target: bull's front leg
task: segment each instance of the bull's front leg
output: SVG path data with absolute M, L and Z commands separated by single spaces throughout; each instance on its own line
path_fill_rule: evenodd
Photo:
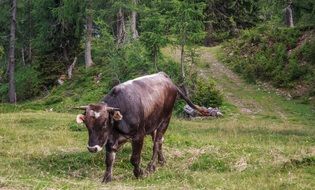
M 114 151 L 114 150 L 110 148 L 106 148 L 106 156 L 105 161 L 106 167 L 106 171 L 102 182 L 105 183 L 112 181 L 112 173 L 114 161 L 115 161 L 116 151 Z
M 132 155 L 130 161 L 134 168 L 133 172 L 136 178 L 142 177 L 143 175 L 143 170 L 140 168 L 141 154 L 142 149 L 143 145 L 144 138 L 142 136 L 142 138 L 135 140 L 132 141 Z

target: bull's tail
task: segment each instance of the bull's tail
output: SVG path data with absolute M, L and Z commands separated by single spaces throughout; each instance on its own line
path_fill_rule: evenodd
M 203 107 L 201 107 L 192 103 L 192 101 L 182 92 L 180 88 L 176 86 L 178 93 L 181 97 L 183 99 L 187 102 L 188 105 L 200 113 L 200 115 L 207 116 L 209 115 L 209 113 L 207 109 Z

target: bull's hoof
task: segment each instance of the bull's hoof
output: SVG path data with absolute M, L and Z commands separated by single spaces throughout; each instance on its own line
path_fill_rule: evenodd
M 154 164 L 150 163 L 149 163 L 146 169 L 149 173 L 151 173 L 155 172 L 156 168 L 156 166 Z
M 161 160 L 158 160 L 159 165 L 164 166 L 165 162 L 166 163 L 165 159 Z
M 134 169 L 133 172 L 136 178 L 140 178 L 144 176 L 144 173 L 142 169 L 140 168 L 138 169 Z
M 110 175 L 106 175 L 105 173 L 104 179 L 103 177 L 102 183 L 107 183 L 112 181 L 112 176 Z

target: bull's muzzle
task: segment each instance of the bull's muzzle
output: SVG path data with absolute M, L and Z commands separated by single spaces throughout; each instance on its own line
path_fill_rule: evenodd
M 89 146 L 88 144 L 87 149 L 90 151 L 88 152 L 94 153 L 98 152 L 102 150 L 102 147 L 98 145 L 93 146 Z

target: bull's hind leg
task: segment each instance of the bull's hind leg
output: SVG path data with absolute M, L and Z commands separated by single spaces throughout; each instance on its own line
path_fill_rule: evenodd
M 162 150 L 162 144 L 164 140 L 163 136 L 162 138 L 162 142 L 158 148 L 158 160 L 159 164 L 164 165 L 165 161 Z M 152 141 L 154 144 L 155 140 L 156 132 L 155 130 L 152 134 L 151 132 Z
M 167 121 L 163 122 L 163 123 L 155 132 L 151 134 L 154 143 L 153 146 L 153 153 L 152 158 L 150 162 L 147 167 L 147 171 L 150 172 L 154 172 L 156 168 L 156 164 L 157 160 L 162 166 L 165 162 L 164 156 L 162 150 L 162 145 L 164 140 L 163 136 L 168 127 L 170 119 L 170 117 Z
M 143 145 L 144 138 L 143 137 L 138 140 L 133 140 L 132 143 L 132 155 L 130 160 L 132 164 L 134 167 L 133 174 L 134 172 L 135 177 L 139 178 L 139 177 L 143 176 L 143 170 L 140 168 L 141 154 L 142 149 Z

